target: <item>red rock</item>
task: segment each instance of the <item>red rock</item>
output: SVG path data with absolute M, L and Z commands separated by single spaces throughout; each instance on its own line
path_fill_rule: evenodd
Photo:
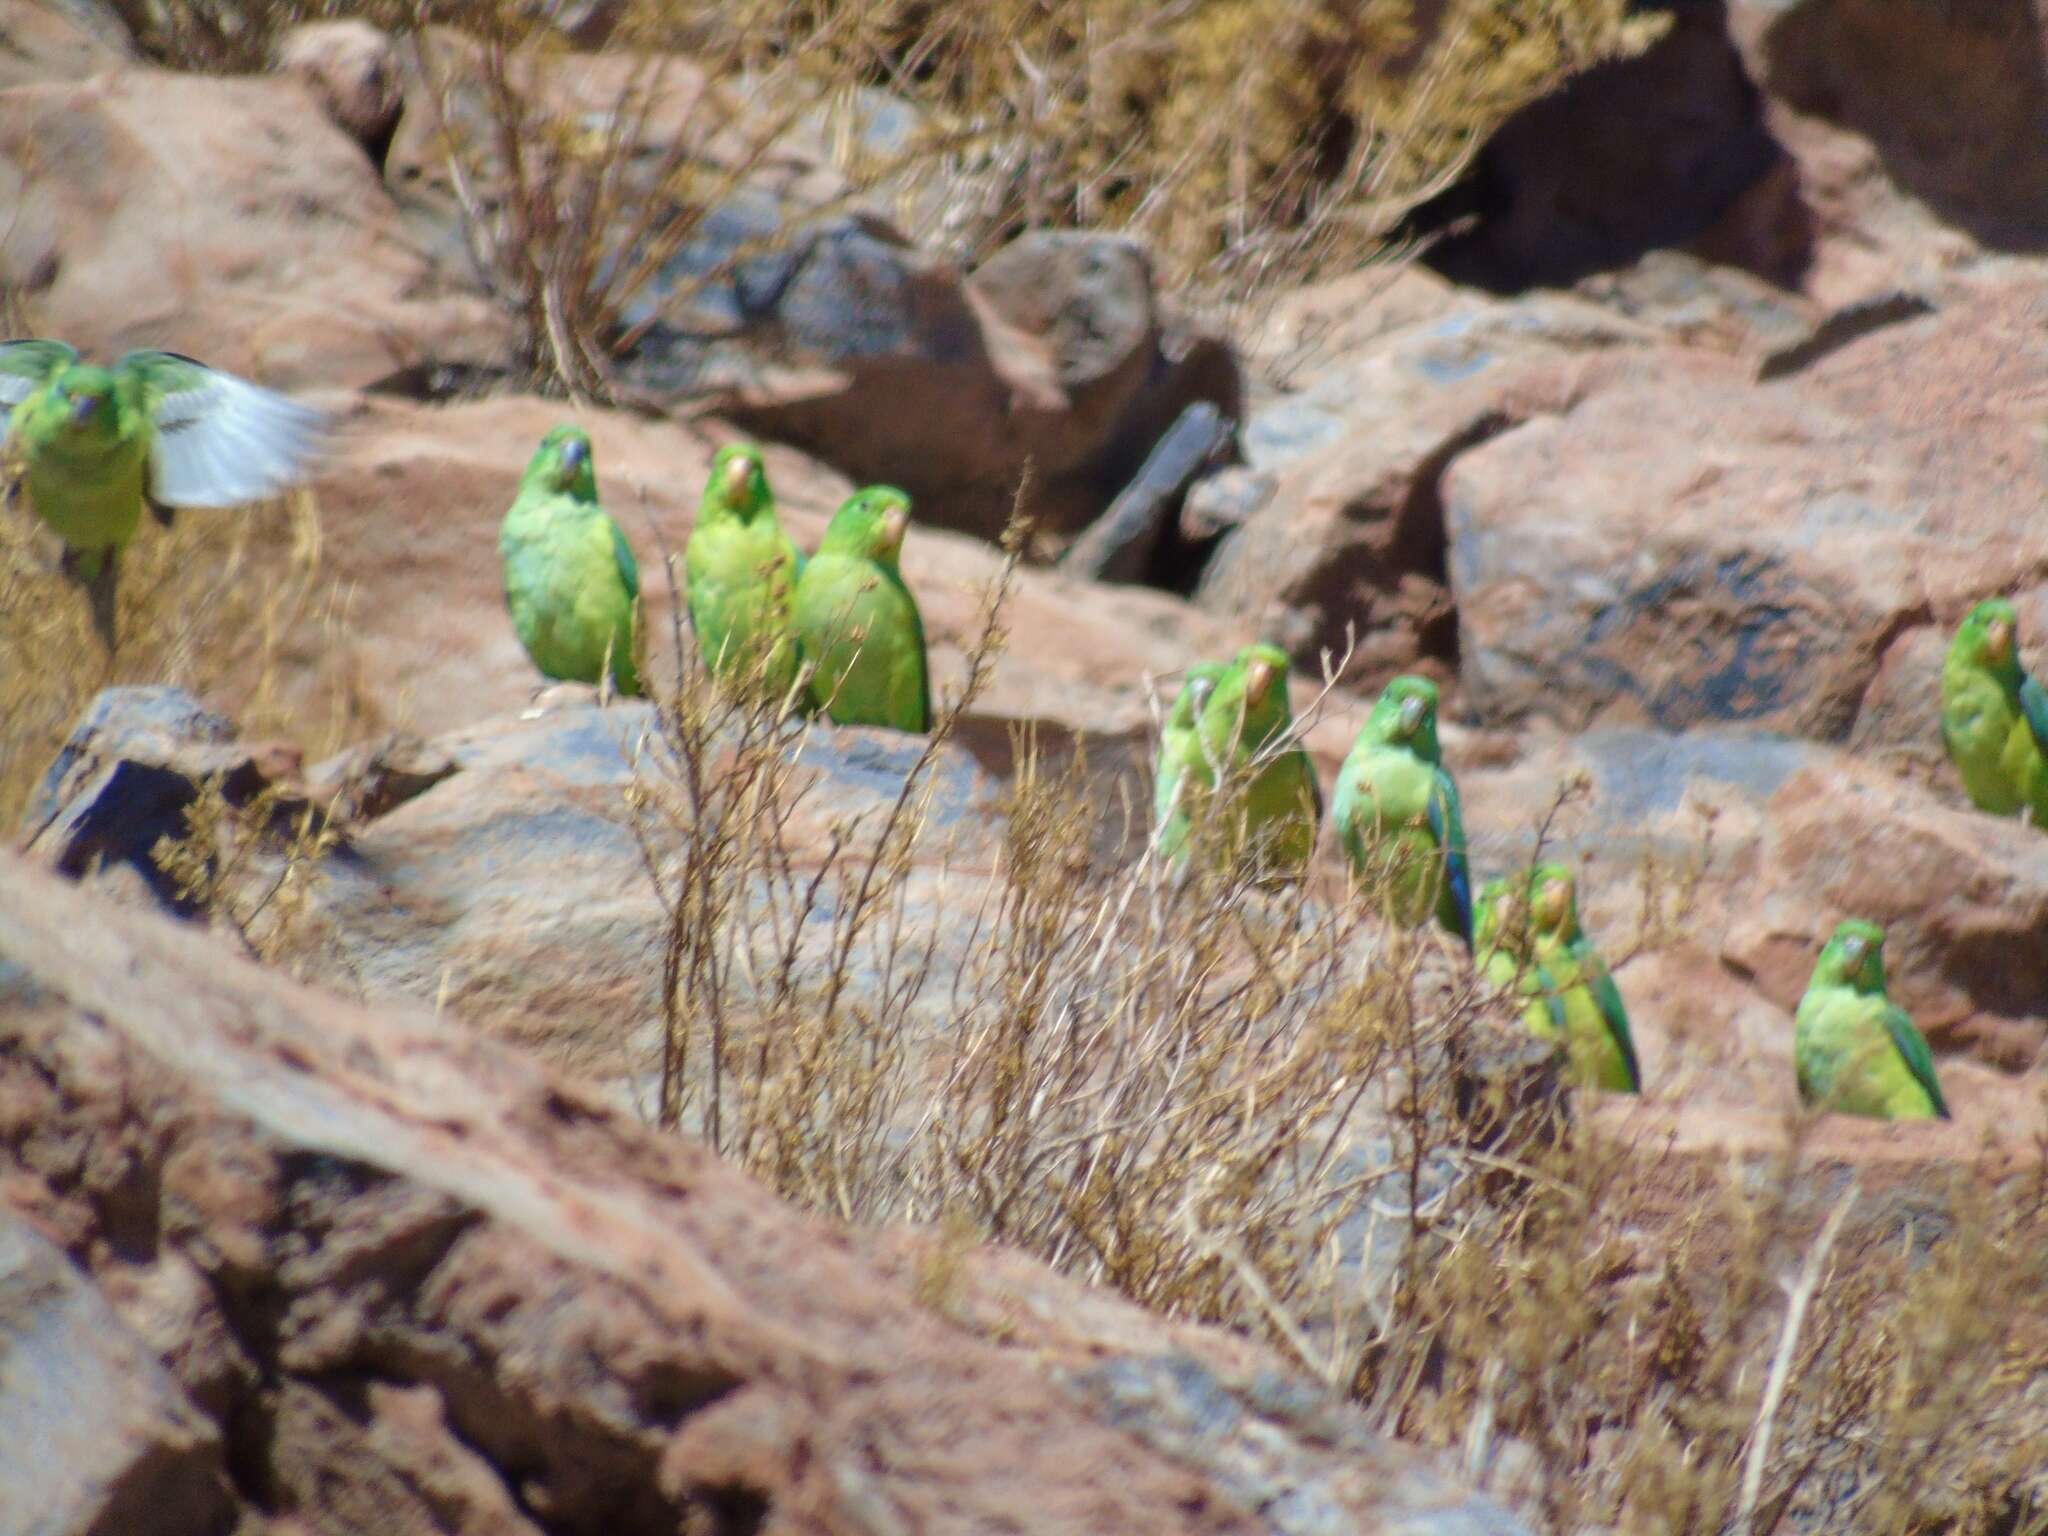
M 0 95 L 0 162 L 21 188 L 0 260 L 0 283 L 21 290 L 36 328 L 103 357 L 140 345 L 175 349 L 278 388 L 362 385 L 428 359 L 480 362 L 502 354 L 507 333 L 491 305 L 437 286 L 425 259 L 410 246 L 360 147 L 327 121 L 303 83 L 281 79 L 216 79 L 131 68 L 81 82 L 26 85 Z
M 398 45 L 390 35 L 364 21 L 353 19 L 300 24 L 287 33 L 276 46 L 276 67 L 281 71 L 301 78 L 309 85 L 333 122 L 361 144 L 381 153 L 396 126 L 403 98 L 403 66 Z
M 666 675 L 673 610 L 662 547 L 680 557 L 715 448 L 740 433 L 715 419 L 674 424 L 623 411 L 572 411 L 565 403 L 509 396 L 441 408 L 375 398 L 365 401 L 317 490 L 322 521 L 322 575 L 347 595 L 346 621 L 334 629 L 310 628 L 295 639 L 284 661 L 286 696 L 306 719 L 326 718 L 334 688 L 344 677 L 374 719 L 429 735 L 523 708 L 539 680 L 504 615 L 497 533 L 525 465 L 544 431 L 574 415 L 593 435 L 600 491 L 638 554 L 657 675 Z M 1000 660 L 981 707 L 995 715 L 1048 718 L 1110 734 L 1141 727 L 1149 720 L 1144 677 L 1177 671 L 1194 655 L 1228 655 L 1247 637 L 1164 594 L 1136 588 L 1106 588 L 1051 572 L 1024 569 L 1006 619 L 1014 642 Z M 902 569 L 921 603 L 938 694 L 957 689 L 1002 557 L 984 542 L 918 522 L 906 543 Z M 785 520 L 801 549 L 814 548 L 830 515 L 851 488 L 843 478 L 795 452 L 770 448 L 767 470 Z
M 21 1532 L 102 1533 L 145 1530 L 165 1536 L 207 1536 L 231 1525 L 234 1512 L 218 1426 L 195 1408 L 175 1379 L 82 1272 L 31 1223 L 0 1205 L 0 1427 L 0 1528 Z
M 6 0 L 0 4 L 0 90 L 39 81 L 75 80 L 125 64 L 133 57 L 130 41 L 117 15 L 96 0 Z
M 2048 293 L 2033 276 L 2018 272 L 1956 286 L 1937 313 L 1869 333 L 1759 389 L 1735 361 L 1679 352 L 1648 352 L 1614 370 L 1582 404 L 1502 434 L 1452 462 L 1444 482 L 1465 705 L 1491 725 L 1543 717 L 1564 725 L 1646 722 L 1667 730 L 1724 720 L 1836 740 L 1848 735 L 1888 650 L 1908 632 L 2031 577 L 2048 557 L 2048 536 L 2034 518 L 2048 484 L 2033 433 L 2048 379 L 2048 357 L 2009 345 L 2014 328 L 2038 324 Z
M 10 861 L 0 882 L 0 965 L 16 998 L 0 1063 L 0 1159 L 9 1205 L 66 1237 L 128 1326 L 147 1337 L 162 1328 L 152 1273 L 197 1272 L 204 1287 L 171 1287 L 186 1336 L 218 1339 L 221 1356 L 173 1356 L 169 1370 L 220 1425 L 246 1515 L 337 1530 L 682 1528 L 740 1518 L 815 1531 L 1247 1532 L 1271 1529 L 1259 1510 L 1276 1486 L 1312 1499 L 1344 1527 L 1513 1533 L 1520 1524 L 1366 1431 L 1361 1420 L 1238 1341 L 1161 1323 L 1103 1297 L 1109 1339 L 1077 1377 L 1038 1360 L 1029 1324 L 998 1345 L 926 1308 L 869 1243 L 792 1213 L 695 1143 L 651 1133 L 526 1058 L 411 1011 L 370 1014 L 241 961 L 195 931 L 111 907 Z M 104 1153 L 82 1170 L 67 1148 Z

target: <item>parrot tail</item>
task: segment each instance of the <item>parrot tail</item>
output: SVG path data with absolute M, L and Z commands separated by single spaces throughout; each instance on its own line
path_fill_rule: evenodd
M 62 569 L 68 577 L 83 587 L 88 597 L 94 626 L 111 657 L 116 648 L 116 579 L 119 549 L 77 550 L 67 546 L 62 556 Z

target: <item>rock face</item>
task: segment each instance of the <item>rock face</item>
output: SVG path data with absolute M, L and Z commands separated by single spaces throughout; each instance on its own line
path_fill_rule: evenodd
M 0 1206 L 0 1443 L 0 1527 L 16 1532 L 56 1533 L 146 1530 L 192 1536 L 227 1528 L 233 1519 L 218 1425 L 195 1407 L 178 1382 L 82 1272 L 29 1221 Z M 20 983 L 0 975 L 0 1003 L 21 1006 Z
M 1300 665 L 1314 667 L 1322 650 L 1342 653 L 1349 629 L 1360 641 L 1353 675 L 1374 685 L 1393 671 L 1433 665 L 1441 677 L 1457 659 L 1458 623 L 1447 573 L 1440 481 L 1447 467 L 1493 437 L 1532 417 L 1563 410 L 1588 389 L 1588 371 L 1607 351 L 1650 344 L 1656 333 L 1570 297 L 1552 296 L 1504 304 L 1413 273 L 1387 292 L 1364 294 L 1349 280 L 1297 296 L 1274 321 L 1269 367 L 1287 369 L 1287 385 L 1256 407 L 1242 434 L 1247 462 L 1268 481 L 1204 570 L 1195 601 L 1283 644 Z M 1384 314 L 1382 330 L 1350 313 L 1363 300 Z
M 281 660 L 283 686 L 308 718 L 325 718 L 338 679 L 368 718 L 431 736 L 519 709 L 539 680 L 504 616 L 498 530 L 523 469 L 544 432 L 572 415 L 591 431 L 600 491 L 637 553 L 657 675 L 667 675 L 673 605 L 663 550 L 680 558 L 714 451 L 740 431 L 716 419 L 674 424 L 623 411 L 572 411 L 562 402 L 508 396 L 444 407 L 375 397 L 362 408 L 316 488 L 322 523 L 322 574 L 347 595 L 346 622 L 298 637 Z M 1159 592 L 1101 588 L 1063 573 L 1020 570 L 1005 620 L 1018 642 L 1000 662 L 982 707 L 997 715 L 1057 719 L 1090 731 L 1121 734 L 1149 720 L 1145 678 L 1174 672 L 1195 655 L 1227 655 L 1242 643 L 1241 632 Z M 903 570 L 920 603 L 933 660 L 935 697 L 957 689 L 1002 557 L 982 541 L 922 523 L 922 509 L 904 548 Z M 806 455 L 770 445 L 767 471 L 786 525 L 802 550 L 812 549 L 850 484 Z
M 136 69 L 98 75 L 87 81 L 23 85 L 0 95 L 0 195 L 15 211 L 9 237 L 0 249 L 0 285 L 21 291 L 37 328 L 104 357 L 137 346 L 169 347 L 279 387 L 360 385 L 430 359 L 479 361 L 499 355 L 506 332 L 492 306 L 437 284 L 426 259 L 409 244 L 360 147 L 329 123 L 298 80 L 213 79 Z
M 1937 312 L 1854 339 L 1801 371 L 1759 387 L 1738 364 L 1702 356 L 1647 355 L 1571 411 L 1530 422 L 1457 459 L 1443 481 L 1467 709 L 1495 725 L 1543 717 L 1565 724 L 1640 722 L 1671 730 L 1735 720 L 1828 740 L 1847 737 L 1889 648 L 1910 630 L 1933 623 L 1944 633 L 1980 595 L 2039 580 L 2048 544 L 2034 517 L 2048 482 L 2032 433 L 2048 378 L 2048 356 L 2006 344 L 2013 327 L 2039 325 L 2048 285 L 2026 273 L 1955 286 Z
M 1022 1308 L 993 1343 L 922 1308 L 867 1243 L 790 1213 L 693 1143 L 656 1137 L 520 1056 L 414 1012 L 365 1013 L 237 960 L 187 928 L 110 909 L 82 891 L 10 861 L 0 882 L 0 972 L 8 1050 L 0 1054 L 0 1189 L 13 1216 L 0 1235 L 16 1285 L 7 1294 L 6 1421 L 35 1406 L 37 1364 L 62 1360 L 74 1409 L 93 1370 L 121 1369 L 121 1392 L 59 1464 L 40 1458 L 36 1482 L 80 1491 L 60 1512 L 118 1517 L 147 1495 L 154 1531 L 214 1531 L 225 1515 L 342 1533 L 428 1529 L 593 1533 L 624 1528 L 1302 1533 L 1344 1528 L 1507 1536 L 1523 1527 L 1305 1391 L 1240 1342 L 1164 1325 L 1101 1297 L 1121 1346 L 1069 1371 Z
M 1721 0 L 1640 8 L 1667 21 L 1664 34 L 1637 58 L 1599 64 L 1508 119 L 1489 139 L 1467 179 L 1415 216 L 1424 229 L 1463 215 L 1471 224 L 1440 242 L 1426 258 L 1434 268 L 1459 281 L 1500 291 L 1571 282 L 1589 272 L 1626 263 L 1650 249 L 1685 243 L 1710 232 L 1740 197 L 1778 168 L 1786 157 L 1765 125 L 1761 98 L 1731 37 Z M 1797 276 L 1798 252 L 1768 277 Z
M 1222 341 L 1167 314 L 1141 247 L 1106 234 L 1045 232 L 1023 236 L 971 275 L 895 230 L 878 198 L 861 198 L 834 167 L 818 101 L 784 99 L 676 56 L 517 55 L 506 77 L 537 123 L 627 123 L 625 173 L 646 203 L 597 236 L 603 272 L 623 275 L 606 298 L 626 339 L 615 361 L 620 384 L 647 402 L 712 409 L 771 439 L 801 447 L 856 481 L 900 483 L 928 522 L 993 537 L 1018 501 L 1051 537 L 1076 531 L 1110 502 L 1184 407 L 1202 399 L 1235 416 L 1239 386 L 1234 357 Z M 415 234 L 454 281 L 474 264 L 445 144 L 451 132 L 462 147 L 470 201 L 495 231 L 513 197 L 475 48 L 449 33 L 431 33 L 419 58 L 385 172 Z M 900 153 L 912 113 L 903 103 L 869 103 L 852 130 L 867 149 Z M 679 164 L 720 190 L 708 207 L 680 206 L 661 188 Z

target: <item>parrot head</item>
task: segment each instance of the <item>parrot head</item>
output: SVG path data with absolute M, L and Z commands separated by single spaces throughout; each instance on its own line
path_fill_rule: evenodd
M 699 520 L 727 517 L 749 524 L 772 507 L 761 449 L 749 443 L 731 443 L 720 448 L 715 455 L 700 505 Z
M 1957 631 L 1953 647 L 1978 665 L 2001 671 L 2016 664 L 2017 613 L 2012 603 L 2002 598 L 1993 598 L 1978 603 L 1965 618 Z
M 1277 645 L 1258 643 L 1242 648 L 1215 682 L 1201 711 L 1200 726 L 1205 751 L 1219 760 L 1227 759 L 1238 743 L 1255 753 L 1288 728 L 1292 719 L 1287 684 L 1289 666 L 1286 653 Z
M 112 372 L 102 367 L 74 363 L 52 379 L 31 412 L 28 427 L 30 437 L 35 440 L 112 438 L 120 434 L 120 413 L 116 398 L 116 383 Z
M 1814 980 L 1826 984 L 1851 986 L 1860 992 L 1882 994 L 1885 989 L 1883 954 L 1884 930 L 1878 924 L 1858 919 L 1849 919 L 1841 922 L 1823 949 L 1815 967 Z
M 1482 886 L 1473 904 L 1474 924 L 1473 947 L 1475 953 L 1482 956 L 1498 942 L 1511 953 L 1519 953 L 1524 946 L 1524 917 L 1514 881 L 1508 877 L 1494 877 Z
M 834 515 L 820 543 L 819 553 L 832 552 L 860 556 L 895 571 L 910 520 L 911 502 L 906 493 L 894 487 L 878 485 L 862 488 L 846 500 Z
M 1576 908 L 1576 880 L 1571 870 L 1562 864 L 1544 863 L 1530 870 L 1526 889 L 1530 919 L 1536 932 L 1556 936 L 1569 943 L 1579 937 L 1579 923 Z
M 555 494 L 568 494 L 583 500 L 595 500 L 597 495 L 590 440 L 582 429 L 572 424 L 564 423 L 553 428 L 543 437 L 522 481 L 523 485 L 538 487 Z
M 1407 746 L 1429 761 L 1437 761 L 1440 755 L 1436 724 L 1439 696 L 1436 686 L 1427 679 L 1412 675 L 1402 675 L 1393 679 L 1386 685 L 1368 717 L 1365 732 L 1375 743 Z
M 1168 729 L 1187 729 L 1193 727 L 1205 708 L 1226 668 L 1221 662 L 1199 662 L 1187 668 L 1183 684 L 1175 698 L 1168 715 Z

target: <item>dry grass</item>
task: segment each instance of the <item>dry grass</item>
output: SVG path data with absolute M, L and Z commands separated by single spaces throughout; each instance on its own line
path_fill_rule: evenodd
M 321 581 L 319 522 L 314 498 L 305 493 L 231 513 L 184 511 L 168 531 L 147 521 L 122 559 L 117 605 L 118 647 L 110 656 L 91 626 L 85 594 L 57 570 L 55 541 L 23 502 L 0 511 L 0 734 L 0 828 L 14 826 L 35 783 L 94 695 L 103 687 L 139 683 L 180 685 L 237 720 L 249 734 L 295 737 L 313 753 L 331 750 L 364 724 L 364 708 L 340 678 L 332 679 L 332 707 L 321 719 L 301 720 L 287 699 L 280 657 L 293 638 L 332 631 L 340 622 L 333 591 Z
M 535 378 L 578 399 L 614 394 L 608 359 L 630 343 L 651 304 L 670 317 L 754 249 L 681 281 L 661 270 L 742 184 L 782 185 L 787 164 L 825 162 L 841 185 L 792 198 L 771 245 L 855 204 L 885 209 L 911 237 L 971 265 L 1026 228 L 1122 229 L 1147 241 L 1170 288 L 1209 305 L 1251 305 L 1280 284 L 1401 254 L 1387 244 L 1403 213 L 1456 177 L 1503 118 L 1596 62 L 1641 51 L 1665 24 L 1619 0 L 1449 0 L 1425 34 L 1406 0 L 998 0 L 946 7 L 916 0 L 627 0 L 601 60 L 562 70 L 563 42 L 529 0 L 113 0 L 152 55 L 181 69 L 260 70 L 289 25 L 318 17 L 357 15 L 412 37 L 477 274 L 521 324 Z
M 894 802 L 869 821 L 824 819 L 802 759 L 825 747 L 788 711 L 714 692 L 674 634 L 680 685 L 664 699 L 632 801 L 651 875 L 669 913 L 661 1121 L 702 1135 L 792 1199 L 850 1222 L 919 1221 L 940 1229 L 918 1285 L 942 1311 L 971 1241 L 1001 1241 L 1163 1312 L 1261 1335 L 1394 1432 L 1439 1448 L 1549 1531 L 2048 1531 L 2048 1486 L 2036 1447 L 2048 1429 L 2048 1183 L 1960 1170 L 1915 1194 L 1942 1214 L 1901 1222 L 1881 1194 L 1814 1190 L 1815 1164 L 1794 1151 L 1780 1167 L 1699 1171 L 1677 1219 L 1664 1162 L 1581 1127 L 1505 1007 L 1434 934 L 1385 934 L 1365 901 L 1090 856 L 1107 796 L 1085 762 L 1024 737 L 995 847 L 953 848 L 929 815 L 946 739 L 975 690 L 953 699 Z M 1637 948 L 1683 927 L 1697 869 L 1646 870 Z M 1002 644 L 1001 588 L 990 594 L 975 676 Z

